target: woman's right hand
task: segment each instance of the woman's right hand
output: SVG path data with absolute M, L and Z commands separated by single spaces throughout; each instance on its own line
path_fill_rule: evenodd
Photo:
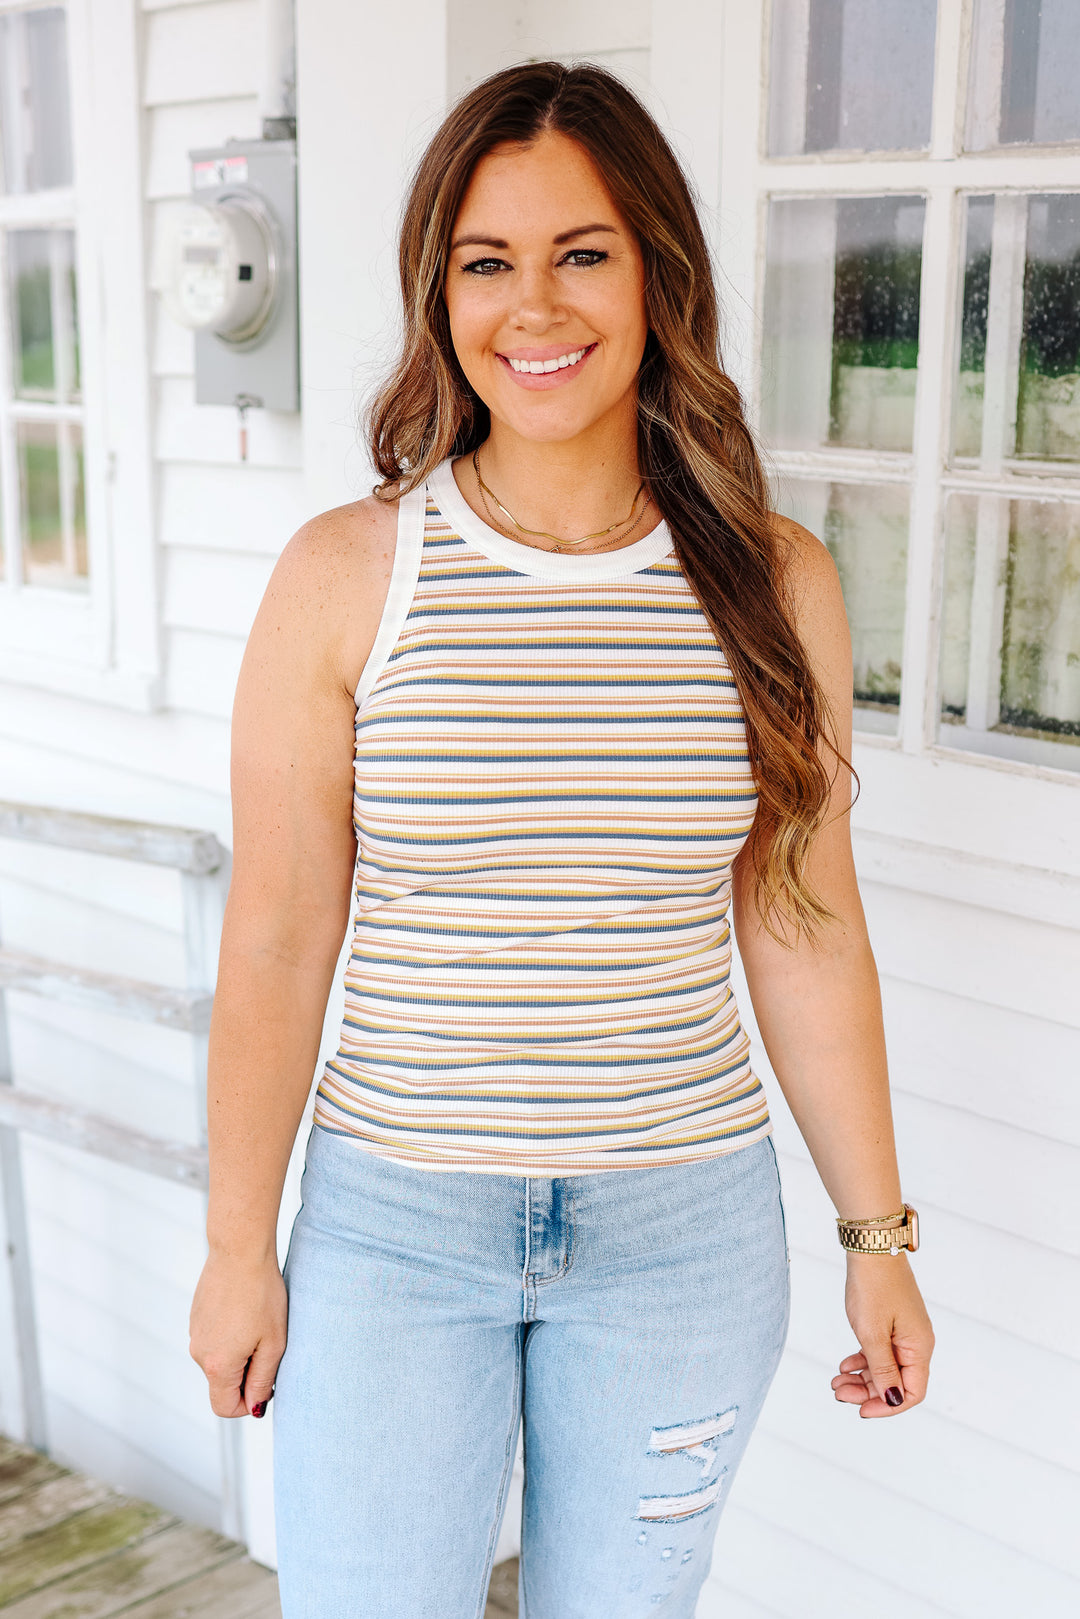
M 286 1345 L 287 1295 L 276 1257 L 258 1263 L 212 1254 L 206 1262 L 194 1296 L 190 1324 L 190 1353 L 207 1377 L 212 1410 L 221 1417 L 262 1416 L 273 1393 L 274 1379 Z

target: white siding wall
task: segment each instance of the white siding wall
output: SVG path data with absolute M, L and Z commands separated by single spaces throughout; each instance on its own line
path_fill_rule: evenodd
M 0 692 L 0 795 L 207 828 L 229 843 L 228 716 L 244 641 L 275 556 L 305 516 L 299 418 L 254 412 L 250 420 L 250 462 L 240 465 L 234 414 L 194 405 L 192 339 L 155 308 L 151 311 L 154 441 L 165 708 L 147 716 L 12 685 Z M 187 1312 L 203 1249 L 201 1198 L 191 1192 L 27 1137 L 23 1149 L 51 1442 L 57 1455 L 206 1523 L 220 1523 L 222 1483 L 218 1426 L 210 1415 L 201 1374 L 187 1356 Z M 147 0 L 142 13 L 144 184 L 150 234 L 159 205 L 188 193 L 188 148 L 257 135 L 265 71 L 262 0 L 211 0 L 173 5 Z M 179 877 L 167 871 L 0 842 L 0 932 L 6 945 L 174 985 L 184 978 Z M 194 1141 L 200 1109 L 188 1036 L 10 996 L 16 1081 L 87 1105 L 150 1132 Z
M 1080 1183 L 1080 917 L 1075 784 L 999 766 L 920 760 L 868 745 L 860 749 L 859 863 L 885 997 L 904 1192 L 924 1215 L 924 1250 L 913 1260 L 939 1335 L 928 1402 L 901 1419 L 866 1424 L 834 1401 L 828 1381 L 855 1342 L 843 1312 L 843 1264 L 828 1202 L 775 1083 L 770 1081 L 792 1250 L 794 1303 L 790 1345 L 730 1500 L 699 1619 L 1056 1616 L 1080 1612 L 1075 1526 L 1080 1516 L 1075 1400 L 1080 1270 L 1074 1188 Z M 239 466 L 232 414 L 193 406 L 190 338 L 158 316 L 154 326 L 155 441 L 166 709 L 143 716 L 21 687 L 0 692 L 0 763 L 4 795 L 210 827 L 228 842 L 227 716 L 243 641 L 275 554 L 307 512 L 351 497 L 364 482 L 362 456 L 350 449 L 349 390 L 381 364 L 393 294 L 392 236 L 402 176 L 444 99 L 496 67 L 529 55 L 588 55 L 617 67 L 646 91 L 692 164 L 728 277 L 733 356 L 748 352 L 753 216 L 734 182 L 720 195 L 722 50 L 738 43 L 744 7 L 698 0 L 503 4 L 487 0 L 427 0 L 392 14 L 339 0 L 299 0 L 304 423 L 253 413 L 250 464 Z M 186 1359 L 184 1321 L 202 1246 L 198 1198 L 131 1173 L 28 1142 L 26 1155 L 51 1420 L 60 1453 L 209 1522 L 220 1510 L 217 1441 L 198 1373 Z M 145 1 L 145 185 L 149 208 L 185 193 L 187 148 L 258 133 L 263 13 L 256 0 Z M 178 889 L 170 875 L 0 844 L 0 926 L 8 943 L 176 983 L 181 973 Z M 18 1079 L 185 1138 L 196 1130 L 197 1106 L 184 1038 L 36 1007 L 23 997 L 13 1009 Z
M 792 1251 L 793 1313 L 788 1348 L 732 1495 L 713 1568 L 719 1616 L 722 1590 L 732 1588 L 791 1618 L 875 1615 L 1062 1616 L 1078 1611 L 1080 1576 L 1074 1530 L 1080 1514 L 1076 1424 L 1048 1391 L 1075 1387 L 1080 1301 L 1080 1244 L 1076 1240 L 1075 1190 L 1080 1172 L 1080 1014 L 1072 986 L 1080 968 L 1080 932 L 997 907 L 993 895 L 1008 888 L 991 862 L 966 872 L 972 902 L 893 885 L 904 869 L 879 882 L 881 845 L 858 839 L 863 892 L 884 993 L 897 1138 L 905 1196 L 920 1209 L 925 1244 L 912 1261 L 938 1337 L 927 1402 L 903 1420 L 869 1424 L 834 1402 L 829 1383 L 841 1357 L 858 1346 L 843 1311 L 844 1266 L 827 1198 L 774 1080 L 769 1080 Z M 858 1529 L 870 1507 L 891 1527 L 887 1536 Z M 1075 911 L 1080 885 L 1075 876 L 1063 896 Z

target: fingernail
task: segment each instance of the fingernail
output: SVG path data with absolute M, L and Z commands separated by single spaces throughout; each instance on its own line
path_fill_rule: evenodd
M 262 1418 L 265 1414 L 267 1402 L 261 1401 L 252 1406 L 251 1415 L 255 1418 Z
M 904 1396 L 902 1391 L 898 1386 L 894 1386 L 887 1389 L 885 1393 L 885 1400 L 891 1407 L 896 1407 L 902 1404 Z

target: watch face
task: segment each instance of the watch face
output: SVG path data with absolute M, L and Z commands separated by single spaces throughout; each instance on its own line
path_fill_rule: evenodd
M 910 1238 L 908 1245 L 910 1251 L 914 1252 L 919 1247 L 919 1232 L 918 1213 L 913 1209 L 909 1205 L 907 1211 L 911 1229 Z

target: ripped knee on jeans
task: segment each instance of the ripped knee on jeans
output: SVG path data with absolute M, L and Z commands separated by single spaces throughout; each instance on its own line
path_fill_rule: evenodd
M 719 1439 L 734 1429 L 737 1413 L 737 1406 L 726 1411 L 707 1418 L 652 1430 L 646 1454 L 651 1457 L 683 1455 L 700 1465 L 702 1471 L 699 1486 L 689 1492 L 640 1497 L 636 1516 L 639 1521 L 678 1522 L 709 1510 L 719 1496 L 726 1467 L 720 1466 Z

